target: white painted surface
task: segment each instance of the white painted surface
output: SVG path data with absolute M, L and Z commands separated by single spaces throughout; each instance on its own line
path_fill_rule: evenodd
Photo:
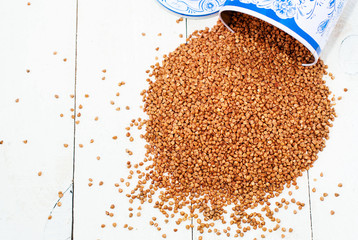
M 53 203 L 53 209 L 48 213 L 52 218 L 48 220 L 45 226 L 42 240 L 66 240 L 71 239 L 72 221 L 72 195 L 73 197 L 72 183 L 68 188 L 63 191 L 63 196 Z M 61 202 L 61 206 L 57 205 Z
M 179 18 L 165 11 L 152 1 L 107 1 L 79 0 L 78 31 L 77 87 L 76 113 L 81 113 L 76 131 L 74 230 L 74 239 L 160 239 L 163 233 L 167 234 L 167 239 L 192 239 L 191 232 L 183 229 L 183 224 L 179 227 L 173 222 L 165 224 L 160 213 L 149 205 L 143 206 L 142 217 L 129 218 L 127 210 L 130 206 L 124 192 L 120 195 L 113 184 L 117 182 L 125 189 L 118 179 L 127 177 L 126 161 L 138 162 L 144 158 L 144 142 L 139 139 L 139 131 L 130 131 L 136 140 L 132 144 L 125 136 L 125 128 L 133 118 L 142 117 L 140 91 L 146 87 L 146 71 L 156 58 L 175 49 L 185 39 L 178 36 L 216 23 L 216 18 L 183 21 L 179 25 L 174 21 Z M 0 67 L 0 140 L 4 141 L 0 148 L 0 239 L 59 239 L 70 236 L 71 196 L 65 195 L 62 208 L 54 208 L 52 223 L 46 219 L 58 199 L 57 192 L 66 190 L 72 179 L 74 124 L 70 110 L 75 102 L 68 96 L 73 93 L 75 84 L 75 55 L 76 11 L 75 1 L 65 0 L 34 0 L 29 7 L 25 1 L 0 1 L 0 8 L 0 52 L 2 57 Z M 357 186 L 358 154 L 357 150 L 358 118 L 358 76 L 345 73 L 340 61 L 353 57 L 342 55 L 340 44 L 347 37 L 358 33 L 358 3 L 350 1 L 322 56 L 337 79 L 326 81 L 333 93 L 344 98 L 337 102 L 336 110 L 339 116 L 336 120 L 327 146 L 309 173 L 311 190 L 314 186 L 318 191 L 311 194 L 313 239 L 355 239 L 355 228 L 358 224 L 358 208 L 355 202 L 358 192 Z M 308 194 L 308 182 L 306 173 L 299 181 L 300 190 L 293 190 L 293 197 L 307 205 L 295 215 L 291 212 L 298 207 L 291 204 L 287 210 L 281 210 L 278 214 L 284 227 L 295 229 L 292 234 L 286 233 L 286 239 L 304 240 L 312 238 Z M 157 216 L 163 231 L 159 232 L 148 224 L 151 216 Z M 266 239 L 279 239 L 282 232 L 267 235 Z M 254 231 L 245 236 L 259 239 L 260 232 Z M 126 222 L 135 228 L 130 232 L 122 227 Z M 322 203 L 319 198 L 326 191 L 329 195 Z M 205 235 L 204 239 L 225 239 L 210 235 Z M 126 147 L 135 153 L 129 157 L 125 152 Z M 88 178 L 93 178 L 93 187 L 88 187 Z M 105 211 L 114 212 L 114 217 L 105 216 Z M 278 198 L 291 199 L 286 192 Z M 194 229 L 192 238 L 197 239 L 199 235 Z M 57 235 L 59 229 L 64 229 L 61 238 Z M 113 211 L 108 207 L 112 204 L 117 205 Z M 334 217 L 329 214 L 330 210 L 336 211 Z M 41 177 L 36 176 L 38 171 L 44 172 Z M 344 183 L 342 188 L 336 187 L 339 182 Z M 172 232 L 172 228 L 180 228 L 177 233 Z M 116 85 L 122 81 L 127 83 L 123 86 Z M 341 195 L 337 198 L 333 197 L 335 192 Z M 324 178 L 319 177 L 320 172 L 324 172 Z M 111 226 L 114 221 L 117 225 L 116 229 Z M 100 224 L 106 224 L 105 229 L 100 228 Z M 63 147 L 64 143 L 70 144 L 68 148 Z M 56 219 L 56 210 L 61 210 Z M 349 92 L 342 92 L 346 86 Z M 55 93 L 59 95 L 59 99 L 54 98 Z M 124 110 L 128 104 L 131 110 Z M 103 180 L 103 187 L 97 184 Z M 60 113 L 64 114 L 63 118 L 58 117 Z M 56 57 L 51 53 L 58 51 Z M 113 141 L 112 136 L 119 136 Z
M 26 1 L 0 1 L 0 139 L 4 141 L 0 148 L 0 239 L 8 240 L 27 239 L 42 239 L 49 214 L 58 197 L 58 191 L 63 191 L 70 185 L 72 177 L 72 162 L 73 122 L 70 116 L 70 109 L 75 102 L 68 96 L 74 92 L 75 20 L 75 2 L 71 0 L 34 0 L 29 7 Z M 64 148 L 63 143 L 69 144 L 68 149 Z M 42 171 L 42 177 L 38 176 L 38 171 Z M 58 99 L 54 98 L 55 93 L 59 95 Z M 63 58 L 68 58 L 67 62 L 63 62 Z M 27 144 L 23 144 L 23 140 L 28 140 Z M 59 117 L 60 113 L 64 114 L 63 118 Z M 20 99 L 17 104 L 14 99 Z M 53 56 L 54 51 L 59 53 Z M 31 70 L 27 74 L 26 69 Z
M 341 60 L 347 59 L 345 54 L 349 54 L 349 52 L 342 52 L 341 44 L 347 37 L 358 34 L 358 1 L 349 1 L 335 30 L 322 55 L 331 72 L 336 76 L 335 80 L 327 80 L 327 84 L 336 97 L 342 96 L 342 100 L 337 101 L 336 110 L 338 117 L 333 124 L 327 146 L 319 156 L 319 158 L 310 172 L 310 186 L 317 189 L 316 193 L 311 193 L 313 225 L 313 232 L 314 240 L 330 240 L 343 239 L 352 240 L 357 239 L 356 233 L 356 229 L 358 225 L 358 207 L 356 203 L 358 195 L 358 177 L 357 173 L 358 169 L 358 120 L 358 74 L 353 75 L 349 74 L 351 71 L 343 66 Z M 322 202 L 319 198 L 324 193 L 328 193 L 328 197 Z M 343 183 L 343 188 L 337 187 L 338 183 Z M 330 215 L 331 210 L 335 210 L 335 215 Z M 340 197 L 334 197 L 334 193 L 339 193 Z M 354 62 L 358 62 L 358 57 L 356 54 Z M 352 51 L 354 52 L 357 46 L 352 46 Z M 342 90 L 347 87 L 348 93 Z M 322 171 L 325 177 L 319 176 Z M 318 181 L 312 181 L 315 177 Z
M 167 234 L 168 239 L 191 239 L 191 232 L 181 229 L 175 235 L 172 229 L 177 226 L 174 222 L 165 224 L 160 213 L 149 205 L 144 205 L 139 218 L 136 216 L 138 204 L 130 205 L 125 195 L 129 190 L 118 179 L 128 177 L 127 161 L 140 162 L 144 157 L 144 141 L 139 138 L 139 132 L 135 130 L 130 131 L 136 140 L 132 143 L 125 135 L 127 131 L 125 129 L 133 118 L 144 117 L 140 107 L 142 98 L 139 93 L 147 87 L 146 80 L 147 76 L 146 72 L 155 61 L 155 56 L 160 57 L 164 54 L 175 49 L 185 38 L 179 38 L 179 34 L 185 35 L 185 22 L 176 23 L 178 17 L 169 14 L 152 1 L 105 1 L 100 4 L 95 0 L 79 0 L 78 52 L 77 99 L 77 112 L 81 112 L 80 123 L 76 128 L 75 204 L 74 239 L 161 239 L 161 234 Z M 158 231 L 148 223 L 154 215 L 158 218 L 162 230 Z M 128 218 L 128 207 L 133 207 L 134 218 Z M 120 195 L 114 183 L 120 183 L 120 188 L 126 190 Z M 134 227 L 133 232 L 123 228 L 124 224 Z M 125 152 L 126 147 L 134 152 L 131 157 Z M 105 211 L 114 212 L 114 217 L 105 216 Z M 93 187 L 88 186 L 88 178 L 93 178 Z M 118 82 L 126 82 L 124 86 L 119 87 Z M 109 207 L 112 203 L 116 206 L 112 211 Z M 117 223 L 117 227 L 113 229 L 112 222 Z M 118 136 L 118 140 L 113 140 L 112 136 Z M 82 110 L 78 109 L 79 104 L 83 105 Z M 104 182 L 103 186 L 98 186 L 100 181 Z M 105 228 L 101 229 L 101 224 L 106 224 Z M 135 179 L 130 186 L 134 188 Z M 125 110 L 126 106 L 130 106 L 130 110 Z M 84 144 L 83 148 L 79 148 L 79 144 Z M 89 94 L 89 98 L 85 98 L 85 94 Z M 116 111 L 116 107 L 120 107 L 120 111 Z M 90 139 L 94 139 L 94 143 L 90 143 Z M 116 92 L 121 93 L 117 98 Z M 159 51 L 154 50 L 159 46 Z M 106 68 L 106 73 L 101 72 Z M 93 120 L 98 116 L 98 121 Z M 95 159 L 100 155 L 100 160 Z M 157 35 L 162 32 L 162 36 Z M 111 105 L 112 100 L 115 104 Z

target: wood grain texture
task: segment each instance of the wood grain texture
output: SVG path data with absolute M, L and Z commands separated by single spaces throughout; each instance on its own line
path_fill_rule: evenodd
M 330 88 L 336 99 L 341 96 L 343 100 L 337 101 L 335 108 L 338 116 L 335 120 L 331 129 L 330 138 L 327 142 L 327 146 L 320 155 L 314 166 L 310 171 L 310 186 L 316 188 L 316 192 L 311 194 L 313 229 L 313 240 L 328 240 L 343 239 L 352 240 L 357 239 L 355 229 L 358 225 L 358 208 L 356 199 L 358 195 L 358 187 L 356 183 L 358 179 L 356 172 L 358 171 L 358 153 L 357 149 L 358 145 L 358 110 L 357 106 L 358 98 L 358 74 L 353 75 L 345 72 L 342 63 L 341 47 L 342 43 L 347 37 L 358 34 L 358 1 L 349 1 L 346 6 L 339 21 L 322 53 L 322 57 L 325 62 L 329 66 L 328 71 L 333 73 L 335 80 L 327 79 L 327 84 Z M 323 202 L 319 200 L 323 193 L 327 193 L 328 195 Z M 351 46 L 352 50 L 357 52 L 358 40 L 355 46 Z M 358 63 L 358 58 L 355 54 L 354 62 Z M 339 188 L 337 183 L 342 183 L 343 187 Z M 336 213 L 332 216 L 330 213 L 331 209 Z M 335 198 L 334 193 L 341 194 Z M 322 171 L 324 177 L 319 177 Z M 345 87 L 348 91 L 344 92 Z
M 161 213 L 146 204 L 142 206 L 141 217 L 136 216 L 138 203 L 131 205 L 123 193 L 119 193 L 113 183 L 120 183 L 120 188 L 126 189 L 119 179 L 128 175 L 127 161 L 140 162 L 145 155 L 144 141 L 139 138 L 140 131 L 130 130 L 135 142 L 128 141 L 125 129 L 133 118 L 143 117 L 139 92 L 147 87 L 145 71 L 156 62 L 155 58 L 168 53 L 185 41 L 179 34 L 187 35 L 195 30 L 213 26 L 217 20 L 217 16 L 198 20 L 189 19 L 176 24 L 178 17 L 165 10 L 153 1 L 78 0 L 78 16 L 76 20 L 76 0 L 33 0 L 29 6 L 26 1 L 0 1 L 0 29 L 2 33 L 0 40 L 0 127 L 0 170 L 0 239 L 64 239 L 71 234 L 72 195 L 68 192 L 62 200 L 63 206 L 54 210 L 51 222 L 46 219 L 58 200 L 57 192 L 66 190 L 72 179 L 73 159 L 75 164 L 74 239 L 162 239 L 162 234 L 166 234 L 168 239 L 198 239 L 199 235 L 206 239 L 229 239 L 211 234 L 200 235 L 196 230 L 190 231 L 184 229 L 187 223 L 178 226 L 171 220 L 167 225 Z M 327 146 L 311 170 L 298 180 L 299 190 L 288 189 L 278 198 L 295 199 L 307 205 L 295 215 L 296 205 L 290 204 L 288 210 L 281 209 L 277 216 L 282 219 L 281 226 L 294 229 L 293 234 L 285 233 L 286 239 L 307 240 L 355 239 L 355 228 L 358 224 L 357 189 L 358 152 L 357 148 L 358 120 L 358 75 L 345 73 L 342 61 L 341 45 L 344 39 L 358 34 L 358 3 L 350 0 L 322 55 L 336 79 L 326 81 L 336 98 L 342 96 L 336 107 L 338 117 L 334 123 Z M 162 230 L 158 231 L 148 224 L 152 216 L 156 216 Z M 243 239 L 260 239 L 261 231 L 250 231 Z M 282 232 L 278 231 L 272 234 L 265 234 L 267 239 L 281 239 Z M 74 94 L 76 66 L 77 70 L 76 101 L 68 95 Z M 70 109 L 76 105 L 75 113 L 81 115 L 72 120 Z M 134 218 L 128 218 L 128 207 L 133 207 Z M 134 227 L 133 232 L 123 228 L 124 223 Z M 323 202 L 318 198 L 324 193 L 329 193 Z M 134 155 L 130 156 L 124 152 L 127 148 L 133 151 Z M 106 216 L 105 211 L 114 212 L 114 217 Z M 93 179 L 93 187 L 88 186 L 89 178 Z M 133 187 L 136 181 L 126 179 Z M 76 21 L 78 25 L 76 52 Z M 123 81 L 126 85 L 119 87 L 118 83 Z M 337 183 L 342 183 L 344 187 L 338 188 Z M 179 229 L 177 233 L 172 232 L 174 227 Z M 115 209 L 110 209 L 110 204 L 115 204 Z M 288 190 L 293 192 L 292 197 L 288 195 Z M 340 197 L 334 197 L 334 193 L 339 193 Z M 335 215 L 330 215 L 331 210 L 335 211 Z M 112 136 L 119 136 L 113 141 Z M 40 170 L 43 176 L 37 175 Z M 111 225 L 115 222 L 117 227 Z
M 152 1 L 124 1 L 109 0 L 100 4 L 96 1 L 79 0 L 77 100 L 77 111 L 81 113 L 80 122 L 76 127 L 76 149 L 74 239 L 161 239 L 162 234 L 166 234 L 168 239 L 191 239 L 191 232 L 184 229 L 185 225 L 177 226 L 172 219 L 168 224 L 164 223 L 164 219 L 161 213 L 150 205 L 142 205 L 141 217 L 137 217 L 139 203 L 129 204 L 128 199 L 125 195 L 129 191 L 119 179 L 122 178 L 131 183 L 131 189 L 136 185 L 135 180 L 127 180 L 128 172 L 126 165 L 127 160 L 137 164 L 144 159 L 145 148 L 143 140 L 139 138 L 140 131 L 130 130 L 135 142 L 129 142 L 125 129 L 134 118 L 143 117 L 143 113 L 140 108 L 142 98 L 139 93 L 147 87 L 146 78 L 148 78 L 146 71 L 156 62 L 155 58 L 175 49 L 180 43 L 184 42 L 185 38 L 179 38 L 179 34 L 185 34 L 185 23 L 176 24 L 177 17 L 166 12 Z M 161 232 L 148 224 L 152 216 L 157 216 Z M 128 207 L 134 207 L 133 218 L 129 217 Z M 124 192 L 120 194 L 114 184 L 119 183 Z M 131 232 L 123 228 L 125 223 L 134 228 Z M 93 178 L 93 187 L 88 187 L 88 178 Z M 133 155 L 129 156 L 124 149 L 133 150 Z M 114 213 L 113 217 L 106 216 L 105 211 Z M 125 85 L 119 87 L 118 83 L 124 81 Z M 172 232 L 174 227 L 180 230 L 176 233 Z M 112 203 L 116 206 L 113 210 L 109 208 Z M 103 186 L 98 186 L 100 181 L 104 182 Z M 117 224 L 116 228 L 112 227 L 113 222 Z M 130 110 L 125 110 L 126 106 L 130 106 Z M 83 144 L 83 148 L 79 148 L 79 144 Z M 101 228 L 102 224 L 106 224 L 105 228 Z M 121 96 L 115 96 L 118 91 Z M 115 141 L 112 136 L 118 136 Z M 95 141 L 90 144 L 90 138 Z M 87 99 L 84 94 L 90 95 Z M 98 121 L 94 120 L 98 115 Z M 83 108 L 79 109 L 80 104 Z M 119 107 L 120 111 L 115 110 Z M 154 50 L 159 47 L 158 51 Z
M 34 0 L 29 7 L 26 1 L 0 1 L 0 28 L 1 32 L 0 43 L 0 140 L 4 141 L 0 146 L 0 239 L 42 239 L 49 214 L 58 198 L 57 193 L 64 190 L 71 184 L 73 152 L 71 147 L 74 137 L 70 108 L 75 104 L 69 95 L 74 93 L 75 20 L 75 5 L 73 0 L 54 1 L 40 0 Z M 64 148 L 64 143 L 70 144 L 68 148 Z M 38 171 L 42 171 L 42 176 L 38 176 Z M 58 100 L 53 96 L 59 95 Z M 64 114 L 63 119 L 58 115 Z M 53 56 L 54 51 L 59 53 Z M 67 57 L 66 63 L 62 60 Z M 22 141 L 28 140 L 26 144 Z

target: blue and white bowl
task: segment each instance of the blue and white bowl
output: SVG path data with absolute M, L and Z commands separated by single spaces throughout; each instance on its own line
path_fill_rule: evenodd
M 224 24 L 229 28 L 230 13 L 235 12 L 239 12 L 251 15 L 267 22 L 275 26 L 289 34 L 300 42 L 311 52 L 315 59 L 314 62 L 305 64 L 303 65 L 309 66 L 315 64 L 318 60 L 320 54 L 340 16 L 345 5 L 348 0 L 227 0 L 221 9 L 219 15 Z
M 207 16 L 212 15 L 219 12 L 220 8 L 224 5 L 225 1 L 226 0 L 157 0 L 158 3 L 167 9 L 179 15 L 187 17 L 203 17 Z

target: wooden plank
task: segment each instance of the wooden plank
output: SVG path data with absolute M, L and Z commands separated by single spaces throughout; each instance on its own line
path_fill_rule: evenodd
M 309 206 L 308 183 L 307 173 L 304 173 L 303 176 L 298 179 L 298 183 L 299 189 L 297 190 L 293 187 L 284 191 L 278 198 L 272 199 L 271 203 L 274 205 L 276 201 L 280 202 L 282 198 L 284 198 L 289 201 L 293 198 L 305 204 L 302 210 L 298 210 L 297 205 L 290 203 L 289 207 L 286 211 L 282 207 L 279 212 L 275 214 L 281 221 L 280 225 L 288 230 L 285 232 L 278 230 L 272 233 L 264 232 L 261 230 L 250 231 L 245 234 L 244 239 L 255 239 L 253 238 L 261 239 L 261 234 L 265 234 L 267 239 L 281 239 L 283 233 L 286 239 L 311 239 L 311 233 L 310 210 Z M 218 16 L 210 18 L 197 20 L 187 19 L 188 35 L 198 29 L 203 29 L 206 27 L 211 27 L 218 21 Z M 200 235 L 205 240 L 215 239 L 215 240 L 228 238 L 222 230 L 229 225 L 224 226 L 216 222 L 214 227 L 221 231 L 220 237 L 213 233 L 208 233 L 200 234 L 196 229 L 198 224 L 194 221 L 195 225 L 194 232 L 194 239 L 198 239 Z M 275 227 L 276 223 L 274 224 L 267 219 L 267 228 Z M 235 234 L 236 228 L 231 227 L 233 230 L 229 233 L 232 238 Z M 293 233 L 288 233 L 289 228 L 293 229 Z M 288 195 L 289 190 L 293 192 L 292 196 Z M 256 212 L 261 212 L 259 207 Z M 230 213 L 230 207 L 226 210 Z M 297 214 L 292 213 L 296 209 Z M 272 211 L 275 207 L 271 207 Z
M 73 159 L 72 143 L 74 136 L 70 109 L 73 105 L 73 100 L 68 96 L 74 92 L 75 2 L 71 0 L 52 1 L 42 0 L 33 0 L 28 6 L 27 1 L 0 1 L 0 27 L 1 31 L 0 46 L 0 72 L 1 76 L 0 87 L 0 141 L 4 141 L 0 146 L 0 187 L 2 191 L 0 199 L 0 239 L 42 239 L 48 216 L 58 198 L 57 193 L 65 190 L 71 184 Z M 68 148 L 64 148 L 64 143 L 70 144 Z M 65 235 L 70 236 L 70 227 Z M 61 113 L 65 114 L 63 118 L 59 117 Z M 41 170 L 42 176 L 37 175 Z M 53 56 L 54 51 L 59 53 Z M 66 63 L 62 60 L 67 57 Z M 58 99 L 53 96 L 59 95 Z M 22 141 L 28 140 L 26 144 Z
M 358 142 L 357 136 L 358 132 L 358 126 L 357 122 L 358 116 L 357 106 L 358 98 L 358 39 L 357 35 L 358 23 L 358 2 L 354 1 L 348 1 L 340 19 L 326 47 L 323 52 L 322 57 L 329 66 L 328 70 L 334 74 L 335 80 L 327 79 L 327 83 L 336 99 L 342 95 L 342 100 L 338 101 L 335 107 L 338 117 L 334 122 L 326 148 L 320 155 L 314 167 L 310 171 L 310 184 L 311 188 L 316 188 L 316 193 L 311 192 L 312 211 L 313 221 L 313 240 L 324 240 L 345 239 L 350 240 L 357 239 L 355 229 L 358 225 L 358 207 L 356 203 L 356 199 L 358 195 L 358 187 L 356 183 L 358 180 L 357 172 L 358 166 L 358 154 L 357 150 Z M 347 68 L 346 63 L 356 66 L 356 74 L 350 74 L 346 73 Z M 323 193 L 329 194 L 323 201 L 319 200 Z M 348 48 L 351 52 L 342 51 L 343 48 Z M 332 209 L 336 213 L 333 215 L 329 214 Z M 339 188 L 337 183 L 342 183 L 343 187 Z M 334 196 L 335 192 L 341 195 L 338 197 Z M 344 92 L 344 88 L 348 88 L 348 92 Z M 324 177 L 319 177 L 322 171 Z M 343 41 L 348 38 L 350 41 Z M 350 61 L 344 61 L 350 58 Z
M 153 1 L 123 1 L 109 0 L 100 3 L 94 0 L 79 0 L 78 55 L 77 98 L 77 113 L 81 113 L 81 117 L 76 118 L 80 121 L 76 128 L 76 161 L 74 194 L 75 198 L 74 211 L 74 239 L 161 239 L 162 234 L 167 234 L 167 239 L 191 239 L 191 232 L 186 230 L 183 224 L 178 227 L 172 219 L 169 223 L 165 224 L 162 214 L 150 205 L 146 204 L 142 207 L 140 218 L 136 216 L 139 207 L 138 203 L 130 204 L 125 194 L 128 189 L 120 182 L 120 178 L 124 178 L 134 186 L 135 180 L 130 181 L 126 179 L 129 171 L 126 167 L 126 161 L 139 162 L 144 159 L 144 143 L 139 137 L 139 131 L 131 130 L 134 142 L 128 140 L 125 129 L 134 118 L 145 117 L 140 108 L 142 104 L 140 92 L 148 86 L 146 82 L 147 75 L 145 71 L 155 62 L 155 56 L 160 56 L 173 50 L 186 39 L 179 38 L 179 34 L 185 34 L 185 23 L 176 24 L 177 17 L 166 12 Z M 158 231 L 148 223 L 154 215 L 162 230 Z M 128 207 L 134 207 L 133 218 L 129 217 Z M 124 192 L 120 194 L 114 184 L 119 183 Z M 124 224 L 134 227 L 133 232 L 123 228 Z M 106 216 L 105 211 L 114 212 L 114 217 Z M 126 147 L 134 152 L 130 157 L 126 152 Z M 93 178 L 93 187 L 88 186 L 89 178 Z M 124 86 L 119 87 L 118 82 L 126 82 Z M 172 232 L 174 227 L 180 230 L 176 233 Z M 111 204 L 115 205 L 115 209 L 110 209 Z M 117 224 L 116 228 L 112 227 L 113 222 Z M 130 106 L 130 110 L 125 110 L 126 106 Z M 103 185 L 99 186 L 99 181 L 103 181 Z M 101 228 L 101 224 L 106 224 L 105 228 Z M 116 111 L 116 107 L 120 107 L 120 111 Z M 83 144 L 83 148 L 79 148 L 79 144 Z M 121 96 L 115 96 L 118 91 Z M 114 141 L 113 136 L 119 137 Z M 154 50 L 159 46 L 159 51 Z M 98 115 L 98 121 L 94 120 Z M 157 35 L 162 32 L 162 36 Z M 79 109 L 80 104 L 83 108 Z M 91 138 L 94 142 L 90 143 Z
M 68 188 L 63 191 L 63 196 L 58 199 L 54 204 L 53 208 L 50 212 L 51 219 L 46 223 L 45 228 L 43 234 L 43 239 L 64 240 L 71 239 L 72 221 L 72 196 L 73 198 L 72 183 Z M 59 203 L 62 206 L 58 206 Z

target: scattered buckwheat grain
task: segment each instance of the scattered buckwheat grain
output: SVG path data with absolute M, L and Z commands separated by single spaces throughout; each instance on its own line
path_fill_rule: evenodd
M 243 237 L 244 233 L 252 229 L 263 228 L 266 222 L 265 216 L 274 222 L 282 222 L 275 215 L 287 200 L 280 201 L 274 211 L 270 208 L 269 200 L 280 195 L 286 185 L 291 184 L 298 190 L 296 179 L 312 166 L 318 158 L 318 153 L 324 149 L 336 114 L 329 96 L 330 92 L 323 79 L 326 67 L 321 59 L 314 66 L 306 67 L 301 65 L 312 60 L 308 50 L 293 38 L 267 23 L 244 14 L 234 14 L 229 25 L 234 32 L 230 32 L 220 21 L 211 29 L 196 31 L 174 51 L 164 56 L 161 64 L 157 63 L 147 70 L 149 88 L 142 92 L 144 105 L 143 109 L 149 118 L 142 121 L 138 127 L 145 126 L 146 132 L 143 136 L 147 143 L 143 169 L 139 174 L 138 184 L 126 195 L 131 203 L 135 201 L 153 203 L 154 207 L 168 218 L 171 213 L 178 215 L 177 225 L 197 214 L 202 214 L 202 223 L 198 225 L 199 232 L 205 228 L 214 227 L 203 222 L 211 220 L 234 225 L 239 228 L 237 234 Z M 256 208 L 259 204 L 263 206 L 263 215 L 259 211 L 249 214 L 247 210 Z M 226 207 L 232 207 L 233 213 L 227 216 Z M 302 209 L 305 204 L 297 202 L 298 208 Z M 158 194 L 158 200 L 151 199 L 154 194 Z M 194 228 L 192 224 L 187 224 L 186 229 Z M 214 229 L 214 233 L 221 235 L 221 231 Z M 129 155 L 133 154 L 130 150 L 126 149 Z M 128 168 L 133 167 L 129 161 Z M 242 228 L 243 223 L 249 225 Z M 133 122 L 129 126 L 135 126 Z

